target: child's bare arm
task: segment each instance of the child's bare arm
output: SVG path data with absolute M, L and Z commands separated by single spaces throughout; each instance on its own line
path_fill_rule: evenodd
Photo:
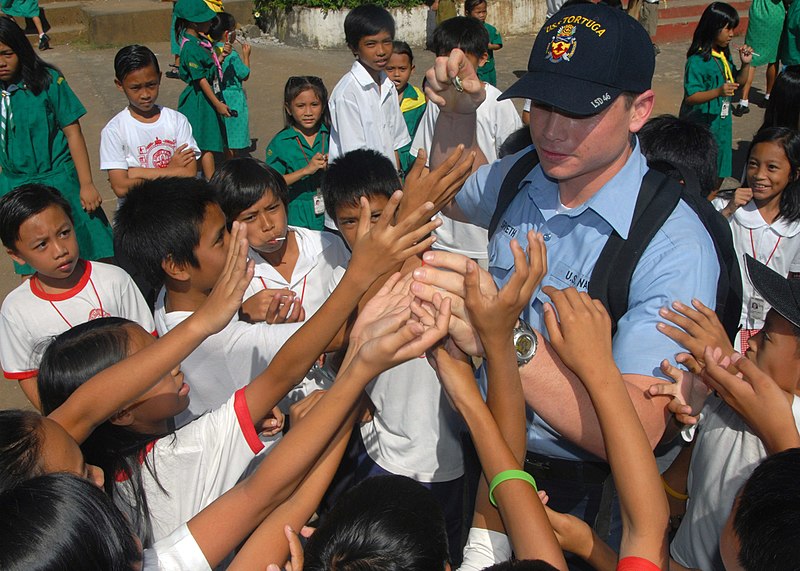
M 197 162 L 194 149 L 189 146 L 188 143 L 184 143 L 175 150 L 167 166 L 162 168 L 154 168 L 134 167 L 128 170 L 129 177 L 138 178 L 148 180 L 169 176 L 193 178 L 197 173 Z
M 445 301 L 436 315 L 434 325 L 429 325 L 389 317 L 371 321 L 375 317 L 367 313 L 360 316 L 376 334 L 360 347 L 347 370 L 338 375 L 331 388 L 297 425 L 273 448 L 252 476 L 221 497 L 188 523 L 189 529 L 212 565 L 232 549 L 295 490 L 304 476 L 326 449 L 331 439 L 353 413 L 368 382 L 382 371 L 421 354 L 446 334 L 449 315 L 449 302 Z M 223 530 L 218 523 L 223 517 L 227 523 Z
M 613 360 L 612 351 L 610 318 L 600 302 L 571 288 L 562 291 L 545 285 L 544 291 L 551 298 L 553 305 L 546 303 L 544 317 L 552 345 L 565 365 L 575 372 L 585 386 L 594 406 L 600 425 L 608 458 L 620 498 L 623 522 L 623 536 L 620 557 L 631 556 L 643 557 L 663 568 L 667 562 L 667 540 L 668 508 L 652 449 L 625 387 L 622 377 Z
M 93 182 L 90 162 L 85 140 L 82 133 L 79 121 L 77 120 L 72 123 L 63 127 L 62 130 L 67 140 L 69 150 L 77 172 L 80 188 L 80 196 L 82 207 L 88 212 L 92 212 L 101 206 L 102 199 Z
M 97 426 L 144 393 L 187 356 L 207 337 L 221 330 L 238 310 L 245 290 L 253 276 L 253 263 L 247 260 L 248 249 L 245 226 L 234 222 L 226 265 L 213 290 L 201 307 L 182 323 L 156 342 L 122 361 L 102 371 L 83 384 L 59 407 L 47 416 L 59 423 L 78 443 L 82 443 Z
M 760 438 L 771 455 L 783 450 L 800 446 L 800 439 L 791 406 L 794 396 L 782 390 L 774 380 L 761 370 L 752 362 L 737 353 L 733 354 L 732 365 L 741 377 L 727 371 L 713 356 L 710 348 L 707 352 L 707 379 L 711 386 L 727 404 L 737 412 Z
M 353 248 L 353 254 L 347 270 L 332 294 L 319 310 L 286 342 L 265 371 L 258 376 L 245 388 L 248 404 L 253 422 L 260 420 L 308 371 L 321 354 L 331 349 L 331 343 L 335 337 L 344 335 L 344 325 L 364 295 L 378 278 L 408 257 L 423 251 L 431 245 L 432 237 L 425 238 L 440 222 L 433 221 L 414 231 L 411 221 L 400 221 L 396 226 L 391 224 L 403 193 L 397 192 L 391 198 L 377 223 L 370 228 L 370 210 L 367 200 L 362 198 L 359 238 Z M 430 205 L 423 205 L 420 211 L 430 211 Z

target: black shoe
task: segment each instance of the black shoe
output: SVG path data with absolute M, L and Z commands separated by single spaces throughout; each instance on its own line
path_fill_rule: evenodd
M 38 49 L 42 51 L 50 49 L 50 38 L 46 35 L 48 34 L 42 34 L 42 36 L 40 36 L 39 41 Z
M 749 106 L 745 106 L 739 105 L 733 110 L 733 114 L 738 117 L 742 117 L 744 115 L 748 114 L 750 111 Z
M 166 77 L 172 79 L 180 79 L 179 71 L 172 69 L 168 71 L 165 74 Z
M 659 55 L 661 52 L 660 48 L 655 44 L 653 44 L 653 47 L 655 55 Z

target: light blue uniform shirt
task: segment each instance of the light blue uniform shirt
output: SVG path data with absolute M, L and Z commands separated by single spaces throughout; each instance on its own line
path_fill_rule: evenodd
M 548 272 L 541 284 L 561 289 L 572 286 L 586 292 L 597 258 L 613 230 L 627 238 L 641 181 L 648 168 L 637 143 L 624 167 L 590 199 L 578 207 L 566 210 L 560 203 L 557 182 L 545 176 L 540 166 L 535 167 L 520 183 L 521 190 L 506 211 L 489 243 L 489 269 L 499 287 L 507 281 L 513 268 L 510 240 L 517 239 L 524 249 L 527 245 L 527 232 L 533 230 L 543 233 L 548 255 Z M 622 374 L 636 374 L 665 378 L 658 365 L 665 358 L 671 359 L 684 349 L 656 329 L 659 309 L 677 300 L 688 303 L 694 297 L 714 308 L 719 267 L 712 240 L 692 209 L 681 201 L 645 250 L 633 274 L 630 288 L 628 312 L 619 320 L 613 342 L 613 357 Z M 503 179 L 517 159 L 532 147 L 516 154 L 482 167 L 470 177 L 456 198 L 458 206 L 472 223 L 488 228 Z M 597 460 L 594 456 L 567 441 L 529 408 L 528 450 L 552 457 L 576 460 Z M 521 316 L 546 337 L 547 333 L 543 319 L 543 303 L 549 299 L 539 287 Z

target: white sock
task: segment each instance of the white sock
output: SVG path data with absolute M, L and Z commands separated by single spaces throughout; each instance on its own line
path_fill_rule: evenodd
M 749 107 L 749 100 L 747 99 L 740 99 L 739 104 L 740 107 Z
M 770 98 L 770 93 L 766 93 L 764 97 L 764 98 L 767 102 Z

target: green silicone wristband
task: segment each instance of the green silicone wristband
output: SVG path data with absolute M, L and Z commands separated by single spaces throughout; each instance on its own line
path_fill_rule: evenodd
M 492 505 L 496 507 L 498 506 L 494 497 L 494 491 L 497 486 L 502 483 L 509 480 L 523 480 L 527 482 L 538 492 L 535 480 L 530 474 L 522 470 L 514 469 L 510 470 L 506 470 L 499 473 L 492 479 L 489 489 L 489 498 Z

